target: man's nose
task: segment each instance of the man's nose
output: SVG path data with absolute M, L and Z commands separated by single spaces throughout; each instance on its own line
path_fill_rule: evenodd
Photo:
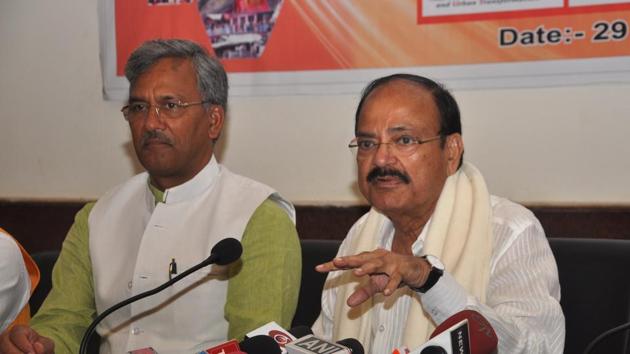
M 377 147 L 374 153 L 374 163 L 378 166 L 385 166 L 389 164 L 394 160 L 395 160 L 394 147 L 391 143 L 380 143 Z
M 159 108 L 158 106 L 151 105 L 147 111 L 147 115 L 145 121 L 145 125 L 149 128 L 158 128 L 163 126 L 163 121 L 160 117 L 160 113 Z

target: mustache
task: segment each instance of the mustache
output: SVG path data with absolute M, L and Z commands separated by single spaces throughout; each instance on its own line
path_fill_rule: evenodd
M 146 144 L 148 140 L 157 140 L 158 142 L 170 145 L 173 145 L 172 139 L 162 132 L 157 130 L 148 130 L 143 133 L 141 140 L 141 145 L 145 145 Z
M 401 171 L 395 169 L 387 168 L 376 167 L 370 171 L 370 172 L 367 176 L 367 181 L 371 183 L 379 177 L 383 177 L 390 176 L 399 178 L 403 183 L 408 184 L 411 182 L 411 178 L 405 173 Z

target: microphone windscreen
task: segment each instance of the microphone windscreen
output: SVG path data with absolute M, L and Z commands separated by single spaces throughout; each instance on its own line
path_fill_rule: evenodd
M 342 345 L 350 349 L 352 353 L 353 354 L 364 354 L 364 349 L 362 345 L 357 339 L 353 338 L 348 338 L 337 341 L 337 343 Z
M 423 350 L 419 353 L 422 354 L 448 354 L 448 352 L 443 348 L 439 346 L 428 346 L 428 347 L 421 349 Z
M 279 354 L 282 352 L 279 345 L 271 337 L 264 335 L 259 335 L 244 339 L 239 345 L 241 350 L 249 354 Z
M 217 265 L 226 265 L 231 263 L 239 259 L 242 253 L 242 248 L 241 243 L 237 240 L 233 238 L 225 238 L 220 241 L 212 248 L 210 257 L 214 257 L 214 260 Z
M 289 331 L 294 337 L 299 338 L 309 335 L 313 333 L 310 327 L 303 325 L 302 325 L 291 328 Z
M 490 353 L 496 350 L 498 342 L 498 338 L 492 326 L 485 317 L 476 311 L 470 310 L 463 310 L 450 317 L 438 326 L 431 335 L 430 339 L 447 330 L 452 326 L 464 319 L 468 319 L 470 347 L 474 353 Z

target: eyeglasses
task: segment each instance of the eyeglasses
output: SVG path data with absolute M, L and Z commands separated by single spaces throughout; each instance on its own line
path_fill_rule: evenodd
M 121 111 L 127 121 L 133 121 L 138 119 L 147 117 L 152 106 L 155 108 L 156 114 L 159 117 L 170 119 L 175 119 L 181 117 L 187 107 L 209 103 L 211 102 L 207 100 L 206 101 L 192 102 L 183 102 L 179 101 L 175 102 L 166 102 L 153 105 L 146 102 L 133 102 L 123 107 Z
M 436 136 L 424 139 L 419 138 L 406 135 L 399 136 L 388 142 L 380 142 L 372 138 L 365 138 L 363 137 L 355 138 L 350 142 L 348 146 L 357 157 L 365 157 L 375 152 L 380 145 L 388 145 L 392 147 L 394 151 L 402 155 L 410 155 L 414 153 L 420 145 L 426 143 L 440 139 L 442 136 L 441 134 Z

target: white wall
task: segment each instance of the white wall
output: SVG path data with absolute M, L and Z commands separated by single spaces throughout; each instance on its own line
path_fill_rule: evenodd
M 0 199 L 95 199 L 110 187 L 139 171 L 129 141 L 128 129 L 119 111 L 121 103 L 103 101 L 101 90 L 96 0 L 34 1 L 30 0 L 0 0 Z M 459 91 L 453 92 L 461 106 L 467 160 L 473 162 L 484 172 L 491 192 L 528 203 L 571 204 L 630 204 L 630 145 L 627 141 L 630 128 L 630 84 L 533 89 Z M 229 123 L 222 142 L 222 161 L 235 171 L 270 184 L 296 203 L 358 203 L 360 199 L 355 192 L 353 162 L 346 145 L 352 136 L 354 110 L 359 92 L 355 95 L 336 96 L 232 97 Z

